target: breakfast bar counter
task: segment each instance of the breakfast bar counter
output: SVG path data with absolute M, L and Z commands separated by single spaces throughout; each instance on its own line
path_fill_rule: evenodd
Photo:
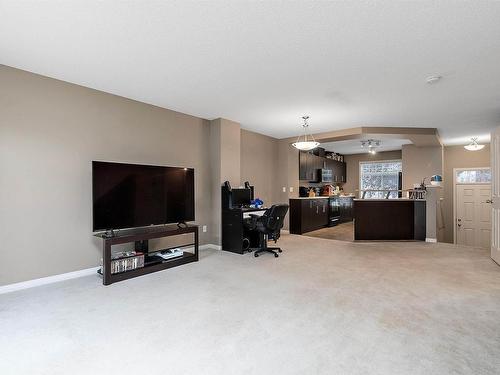
M 426 201 L 400 198 L 398 199 L 354 199 L 354 240 L 420 240 L 424 241 L 426 236 Z

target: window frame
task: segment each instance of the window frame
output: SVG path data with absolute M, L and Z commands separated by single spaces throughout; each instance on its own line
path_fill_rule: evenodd
M 396 162 L 400 162 L 401 164 L 401 172 L 403 167 L 402 163 L 402 159 L 389 159 L 385 160 L 373 160 L 359 161 L 358 172 L 359 172 L 358 181 L 358 186 L 359 196 L 361 197 L 363 196 L 362 183 L 362 164 L 386 163 Z M 368 199 L 386 199 L 384 198 L 365 198 Z M 397 199 L 395 198 L 388 198 L 391 199 Z
M 490 177 L 491 175 L 491 167 L 472 167 L 468 168 L 453 168 L 453 181 L 454 185 L 476 185 L 491 184 L 491 179 L 490 182 L 457 182 L 457 175 L 459 172 L 466 171 L 486 170 L 490 170 Z

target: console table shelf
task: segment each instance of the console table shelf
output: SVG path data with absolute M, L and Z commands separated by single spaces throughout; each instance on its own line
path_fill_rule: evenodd
M 162 270 L 193 262 L 198 261 L 199 239 L 198 226 L 192 225 L 184 227 L 179 227 L 170 225 L 168 226 L 136 229 L 120 231 L 111 237 L 101 233 L 94 235 L 102 239 L 103 247 L 103 267 L 101 273 L 103 277 L 103 284 L 108 285 L 120 281 Z M 156 262 L 148 264 L 145 258 L 145 266 L 131 270 L 113 274 L 111 272 L 111 246 L 114 245 L 132 242 L 142 242 L 152 239 L 180 235 L 189 233 L 194 233 L 194 243 L 185 244 L 177 247 L 194 246 L 194 253 L 185 251 L 182 256 L 165 260 L 160 263 Z

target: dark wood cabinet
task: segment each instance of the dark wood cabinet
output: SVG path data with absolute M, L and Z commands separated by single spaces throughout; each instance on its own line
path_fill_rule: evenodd
M 352 197 L 339 197 L 338 200 L 339 200 L 340 210 L 340 215 L 339 222 L 343 222 L 352 221 L 353 219 L 353 205 L 354 201 Z
M 317 229 L 322 228 L 328 225 L 328 199 L 320 199 L 316 200 L 316 216 L 315 216 L 317 221 L 315 222 Z
M 317 179 L 317 169 L 322 168 L 317 166 L 320 165 L 319 160 L 321 158 L 309 152 L 300 151 L 299 156 L 299 180 L 316 181 Z
M 346 163 L 329 159 L 326 159 L 326 168 L 332 170 L 332 182 L 346 182 Z
M 395 199 L 372 200 L 368 199 L 354 201 L 354 224 L 355 240 L 420 240 L 424 241 L 426 236 L 426 202 L 421 200 Z
M 322 228 L 328 226 L 328 198 L 320 198 L 298 199 L 290 199 L 290 233 L 295 234 L 300 234 Z
M 332 170 L 332 183 L 341 182 L 346 182 L 346 163 L 315 155 L 310 152 L 301 151 L 299 154 L 299 179 L 305 181 L 318 181 L 319 178 L 318 173 L 318 169 L 327 169 Z
M 313 161 L 312 165 L 314 169 L 315 170 L 322 169 L 326 167 L 326 158 L 314 155 L 312 155 Z
M 302 180 L 308 180 L 308 173 L 307 175 L 309 168 L 309 153 L 301 151 L 299 153 L 299 179 Z

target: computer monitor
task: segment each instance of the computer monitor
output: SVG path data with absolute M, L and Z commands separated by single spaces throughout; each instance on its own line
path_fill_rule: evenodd
M 249 206 L 251 203 L 251 189 L 241 188 L 237 189 L 232 189 L 232 205 L 238 207 L 245 206 Z

